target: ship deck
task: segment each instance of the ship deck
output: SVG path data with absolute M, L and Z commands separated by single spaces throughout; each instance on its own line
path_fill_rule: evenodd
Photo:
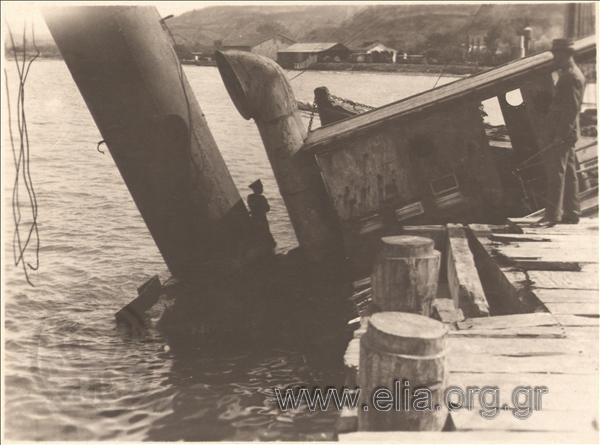
M 585 217 L 578 225 L 560 225 L 550 228 L 536 228 L 531 219 L 514 219 L 509 226 L 469 225 L 473 253 L 480 273 L 485 270 L 493 276 L 500 294 L 510 294 L 536 301 L 535 312 L 481 317 L 447 322 L 449 330 L 447 356 L 448 378 L 447 385 L 461 388 L 490 386 L 499 388 L 499 414 L 492 420 L 486 420 L 480 414 L 481 408 L 476 395 L 474 409 L 451 412 L 450 432 L 352 432 L 339 434 L 339 441 L 412 442 L 422 441 L 433 442 L 495 441 L 510 442 L 561 440 L 598 442 L 598 313 L 598 219 Z M 520 420 L 513 415 L 511 395 L 517 386 L 546 387 L 549 393 L 543 395 L 541 410 L 533 411 L 528 419 Z M 345 364 L 358 367 L 358 339 L 354 338 L 347 352 Z M 481 269 L 482 256 L 491 263 Z

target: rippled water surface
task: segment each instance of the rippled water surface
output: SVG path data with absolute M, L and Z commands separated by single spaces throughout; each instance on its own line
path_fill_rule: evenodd
M 4 132 L 3 156 L 6 236 L 5 241 L 5 424 L 8 439 L 129 439 L 144 440 L 268 439 L 329 438 L 337 414 L 333 412 L 279 412 L 271 389 L 301 384 L 311 387 L 343 384 L 339 371 L 307 359 L 303 351 L 256 347 L 251 350 L 214 351 L 200 350 L 180 356 L 169 349 L 159 332 L 152 328 L 145 338 L 134 338 L 116 327 L 113 314 L 134 297 L 138 286 L 155 273 L 168 278 L 167 270 L 109 154 L 95 151 L 100 135 L 63 61 L 42 60 L 33 64 L 26 90 L 26 107 L 32 151 L 31 169 L 38 196 L 41 246 L 39 271 L 31 275 L 36 288 L 28 287 L 20 270 L 12 267 L 10 194 L 14 172 L 10 149 Z M 233 177 L 243 196 L 252 180 L 262 177 L 271 206 L 270 223 L 279 248 L 285 251 L 296 243 L 254 123 L 241 118 L 231 103 L 215 67 L 185 67 L 186 72 Z M 432 87 L 437 78 L 381 73 L 306 72 L 292 82 L 297 98 L 312 102 L 312 90 L 326 84 L 334 94 L 377 106 Z M 17 87 L 14 65 L 8 64 L 9 90 L 14 101 Z

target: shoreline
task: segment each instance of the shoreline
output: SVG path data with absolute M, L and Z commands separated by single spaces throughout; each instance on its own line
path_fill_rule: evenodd
M 411 64 L 371 63 L 331 62 L 318 62 L 303 70 L 285 69 L 290 72 L 301 71 L 346 71 L 375 72 L 380 73 L 384 72 L 399 73 L 404 73 L 418 75 L 455 75 L 462 76 L 474 74 L 490 68 L 486 66 L 462 65 L 449 65 Z M 183 60 L 182 65 L 201 66 L 216 66 L 216 63 L 212 61 L 199 61 Z
M 286 69 L 292 72 L 299 71 L 341 71 L 374 72 L 381 73 L 385 72 L 396 73 L 402 73 L 427 76 L 432 75 L 455 75 L 462 76 L 471 75 L 488 69 L 491 67 L 483 66 L 461 65 L 452 65 L 408 64 L 374 63 L 329 62 L 318 62 L 303 70 Z M 180 64 L 188 66 L 212 66 L 216 67 L 216 63 L 212 61 L 202 61 L 182 60 Z M 38 57 L 38 60 L 64 60 L 60 54 L 43 54 Z M 14 61 L 14 57 L 8 54 L 4 57 L 8 61 Z
M 464 65 L 447 65 L 413 64 L 370 63 L 354 63 L 346 62 L 326 63 L 320 62 L 314 64 L 307 68 L 307 70 L 329 71 L 351 71 L 374 72 L 385 72 L 406 73 L 420 75 L 437 75 L 441 74 L 448 75 L 469 75 L 481 72 L 490 68 L 486 66 Z

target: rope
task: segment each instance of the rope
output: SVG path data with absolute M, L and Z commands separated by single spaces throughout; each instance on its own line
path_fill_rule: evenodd
M 556 147 L 557 143 L 552 143 L 533 154 L 520 163 L 516 168 L 512 170 L 512 173 L 518 180 L 526 202 L 531 207 L 530 197 L 528 193 L 526 185 L 520 173 L 524 170 L 544 163 L 544 159 L 533 162 L 533 161 L 546 152 Z M 588 170 L 593 170 L 597 169 L 597 165 L 584 169 L 578 170 L 577 173 L 583 173 Z M 578 149 L 579 150 L 595 145 L 596 143 L 594 142 Z M 546 202 L 550 202 L 548 199 L 538 196 L 539 199 Z
M 312 131 L 311 130 L 314 118 L 317 108 L 317 106 L 315 102 L 313 102 L 312 109 L 310 116 L 310 118 L 308 128 L 308 132 Z
M 358 102 L 347 99 L 337 96 L 330 94 L 329 93 L 329 97 L 336 100 L 341 101 L 342 101 L 351 105 L 356 108 L 357 107 L 362 107 L 371 110 L 375 109 L 376 107 L 368 105 Z
M 541 161 L 532 164 L 532 161 L 557 145 L 556 143 L 552 143 L 533 154 L 520 163 L 513 171 L 517 173 L 527 167 L 539 164 Z
M 361 31 L 360 29 L 349 38 L 344 41 L 344 45 L 347 46 L 352 42 L 358 39 L 359 36 L 376 27 L 378 27 L 390 19 L 386 16 L 383 17 L 378 20 L 372 21 L 371 21 L 367 27 L 364 27 Z
M 303 74 L 308 70 L 308 67 L 306 68 L 296 75 L 289 80 L 290 82 L 299 77 Z
M 18 53 L 11 28 L 7 25 L 9 35 L 11 43 L 19 80 L 16 111 L 17 116 L 18 144 L 15 143 L 8 77 L 6 69 L 4 71 L 6 88 L 8 123 L 9 136 L 15 170 L 15 176 L 11 204 L 14 224 L 13 247 L 14 265 L 22 267 L 26 281 L 30 286 L 34 287 L 29 275 L 30 270 L 35 271 L 39 269 L 39 257 L 40 243 L 38 225 L 38 206 L 36 194 L 32 179 L 30 168 L 30 141 L 28 133 L 27 120 L 25 109 L 25 85 L 32 64 L 41 54 L 36 44 L 33 24 L 31 28 L 32 43 L 35 54 L 28 59 L 27 48 L 26 26 L 24 24 L 22 54 Z M 21 206 L 20 193 L 23 186 L 26 190 L 31 217 L 28 227 L 26 237 L 22 236 L 22 224 L 23 210 Z M 34 259 L 33 264 L 27 258 L 31 243 L 34 243 Z
M 367 31 L 375 27 L 380 25 L 386 21 L 388 17 L 383 17 L 385 18 L 380 19 L 369 24 L 369 26 L 364 28 L 353 35 L 343 43 L 345 46 L 349 45 L 352 41 L 356 40 L 360 34 L 364 34 Z M 293 77 L 289 79 L 290 82 L 304 74 L 310 68 L 307 67 Z
M 461 29 L 459 35 L 464 35 L 465 31 L 468 31 L 473 25 L 476 19 L 482 8 L 485 4 L 481 4 L 476 11 L 473 16 L 470 23 Z M 449 64 L 449 62 L 446 62 L 443 66 L 437 78 L 435 83 L 432 88 L 436 88 L 440 80 L 443 75 Z

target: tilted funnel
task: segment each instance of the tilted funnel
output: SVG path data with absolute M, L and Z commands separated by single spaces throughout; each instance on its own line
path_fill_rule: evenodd
M 216 62 L 226 87 L 235 105 L 242 116 L 247 119 L 253 118 L 257 125 L 282 196 L 286 206 L 299 243 L 308 259 L 315 261 L 342 254 L 341 235 L 313 155 L 299 152 L 307 133 L 304 122 L 302 121 L 292 89 L 282 69 L 272 60 L 249 52 L 235 51 L 220 52 L 216 51 Z
M 178 277 L 192 280 L 221 277 L 240 267 L 249 260 L 259 243 L 249 230 L 250 223 L 248 213 L 214 140 L 203 114 L 176 56 L 173 45 L 155 8 L 131 6 L 68 6 L 47 8 L 44 13 L 47 24 L 131 194 L 171 272 Z

